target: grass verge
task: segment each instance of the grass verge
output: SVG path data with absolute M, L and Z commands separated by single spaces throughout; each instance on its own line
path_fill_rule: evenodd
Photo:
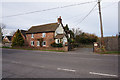
M 107 51 L 106 52 L 102 52 L 99 54 L 120 54 L 120 51 Z
M 39 49 L 26 48 L 17 48 L 7 47 L 3 46 L 2 48 L 12 49 L 16 49 L 25 50 L 37 50 Z M 40 50 L 38 51 L 48 51 L 61 52 L 66 52 L 62 50 Z

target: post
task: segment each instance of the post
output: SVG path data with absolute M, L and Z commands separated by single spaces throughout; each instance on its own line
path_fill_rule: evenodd
M 101 12 L 101 8 L 100 1 L 102 0 L 98 0 L 98 4 L 99 12 L 100 19 L 100 23 L 101 35 L 101 46 L 105 45 L 104 44 L 103 37 L 103 30 L 102 19 Z

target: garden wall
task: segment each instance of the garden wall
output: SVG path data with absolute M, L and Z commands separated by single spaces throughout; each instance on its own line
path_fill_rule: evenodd
M 14 47 L 17 48 L 27 49 L 40 50 L 57 50 L 55 51 L 59 50 L 57 51 L 63 51 L 67 52 L 68 50 L 68 46 L 64 46 L 59 48 L 55 47 L 32 47 L 24 46 L 22 47 Z
M 105 47 L 107 51 L 118 51 L 119 47 L 118 49 L 119 45 L 118 47 L 118 42 L 120 46 L 120 43 L 117 41 L 120 41 L 120 39 L 117 38 L 119 37 L 114 37 L 110 38 L 112 37 L 108 38 L 110 37 L 104 39 L 104 41 Z

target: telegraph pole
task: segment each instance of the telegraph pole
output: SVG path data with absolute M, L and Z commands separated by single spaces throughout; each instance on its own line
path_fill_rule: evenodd
M 100 23 L 101 35 L 101 46 L 104 45 L 103 36 L 103 27 L 102 22 L 101 9 L 101 5 L 100 4 L 101 0 L 98 0 L 98 5 L 99 11 Z

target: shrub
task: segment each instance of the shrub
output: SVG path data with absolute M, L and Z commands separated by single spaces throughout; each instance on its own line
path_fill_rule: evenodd
M 76 43 L 86 44 L 90 44 L 97 41 L 98 37 L 95 35 L 93 34 L 83 33 L 79 35 L 76 35 L 75 42 L 76 40 Z
M 74 48 L 77 47 L 79 47 L 79 44 L 78 43 L 74 43 L 72 44 Z
M 18 29 L 12 41 L 12 47 L 17 46 L 24 46 L 24 40 L 19 30 L 20 29 Z
M 63 47 L 62 43 L 56 44 L 55 42 L 50 45 L 53 47 Z

